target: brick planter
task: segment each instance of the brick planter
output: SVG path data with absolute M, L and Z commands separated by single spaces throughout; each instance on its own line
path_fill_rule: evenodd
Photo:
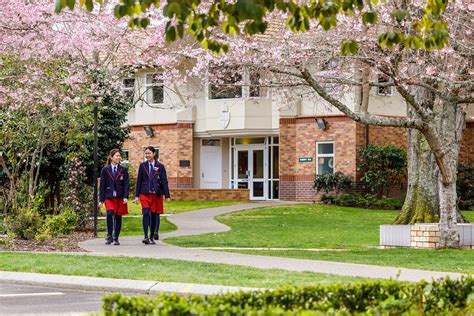
M 403 225 L 380 225 L 380 245 L 385 246 L 399 246 L 435 249 L 439 247 L 440 236 L 439 225 L 436 223 L 427 223 L 425 224 Z M 457 227 L 460 237 L 460 244 L 462 248 L 474 249 L 474 224 L 458 224 Z
M 222 200 L 249 201 L 249 189 L 171 189 L 171 196 L 173 200 L 178 201 L 199 201 Z

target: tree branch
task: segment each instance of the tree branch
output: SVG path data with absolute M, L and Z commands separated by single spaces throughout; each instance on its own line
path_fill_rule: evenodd
M 314 90 L 325 100 L 355 121 L 369 125 L 386 126 L 400 127 L 421 129 L 422 125 L 421 120 L 408 118 L 393 118 L 370 114 L 368 113 L 356 113 L 351 110 L 344 104 L 327 93 L 327 92 L 312 76 L 310 72 L 307 68 L 301 69 L 301 72 L 303 77 Z

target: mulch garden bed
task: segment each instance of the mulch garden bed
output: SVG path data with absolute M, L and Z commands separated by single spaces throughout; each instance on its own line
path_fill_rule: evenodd
M 35 240 L 27 240 L 19 239 L 15 238 L 12 242 L 4 243 L 0 243 L 0 251 L 8 251 L 51 252 L 85 252 L 85 250 L 79 247 L 77 243 L 93 238 L 93 234 L 92 231 L 84 231 L 82 232 L 75 232 L 69 235 L 65 236 L 60 236 L 52 238 L 44 242 L 42 242 Z

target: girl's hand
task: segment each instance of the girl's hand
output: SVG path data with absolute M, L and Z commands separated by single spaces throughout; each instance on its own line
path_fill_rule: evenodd
M 134 200 L 134 201 L 137 205 L 139 201 L 139 199 L 137 196 Z
M 127 204 L 128 203 L 128 199 L 126 198 L 123 199 L 123 204 Z

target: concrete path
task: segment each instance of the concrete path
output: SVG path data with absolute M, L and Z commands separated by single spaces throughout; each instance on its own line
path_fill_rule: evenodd
M 141 244 L 142 237 L 122 237 L 120 246 L 105 245 L 103 239 L 96 239 L 83 242 L 79 245 L 93 255 L 120 256 L 165 259 L 174 259 L 188 261 L 236 265 L 266 269 L 278 269 L 290 271 L 302 271 L 368 278 L 393 279 L 416 282 L 422 279 L 428 280 L 448 276 L 452 278 L 460 278 L 463 274 L 446 272 L 438 272 L 421 270 L 358 264 L 273 257 L 214 251 L 198 249 L 177 247 L 160 242 L 156 245 L 145 245 Z M 264 202 L 237 205 L 187 212 L 170 216 L 168 220 L 179 228 L 175 231 L 160 235 L 161 240 L 172 237 L 195 235 L 228 231 L 229 227 L 214 220 L 215 216 L 232 212 L 268 206 L 279 206 L 292 203 L 266 201 Z

